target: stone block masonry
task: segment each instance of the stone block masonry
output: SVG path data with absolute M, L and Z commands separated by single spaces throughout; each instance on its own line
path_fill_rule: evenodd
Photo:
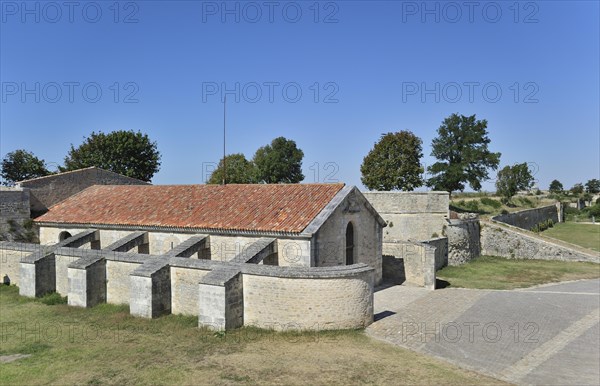
M 66 280 L 68 302 L 70 306 L 91 307 L 104 302 L 129 305 L 131 314 L 151 319 L 172 312 L 199 316 L 199 325 L 219 329 L 228 329 L 249 325 L 280 330 L 299 329 L 303 330 L 361 328 L 373 321 L 373 301 L 374 269 L 366 264 L 329 267 L 283 267 L 258 264 L 238 263 L 164 256 L 151 256 L 140 254 L 66 247 L 71 242 L 81 246 L 83 239 L 94 240 L 89 234 L 77 235 L 59 245 L 32 248 L 26 244 L 0 243 L 0 250 L 12 252 L 21 250 L 30 253 L 20 260 L 20 294 L 36 298 L 57 289 L 56 283 Z M 65 273 L 56 269 L 56 256 L 72 259 Z
M 85 307 L 92 307 L 98 304 L 106 302 L 106 260 L 98 256 L 89 256 L 80 259 L 68 266 L 68 304 L 72 306 Z
M 241 271 L 232 267 L 215 269 L 203 277 L 199 284 L 199 305 L 198 322 L 200 327 L 206 327 L 216 330 L 229 330 L 243 326 L 244 322 L 243 291 L 243 283 Z
M 363 192 L 364 195 L 386 222 L 388 226 L 383 230 L 383 242 L 395 240 L 426 240 L 442 236 L 443 229 L 449 214 L 449 192 L 433 192 Z

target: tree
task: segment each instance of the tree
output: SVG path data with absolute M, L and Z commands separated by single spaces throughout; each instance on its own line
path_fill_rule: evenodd
M 528 189 L 533 186 L 533 177 L 526 162 L 512 166 L 506 166 L 498 172 L 496 183 L 497 194 L 503 197 L 503 202 L 508 203 L 513 196 L 519 191 Z
M 549 192 L 554 193 L 562 193 L 564 189 L 563 184 L 559 181 L 555 179 L 550 184 L 549 188 Z
M 45 176 L 51 174 L 51 173 L 46 167 L 45 161 L 38 158 L 32 153 L 26 150 L 20 149 L 13 152 L 8 153 L 2 162 L 2 168 L 1 175 L 3 180 L 1 184 L 8 185 L 12 185 L 16 182 L 28 179 Z
M 576 183 L 570 190 L 574 195 L 578 195 L 583 193 L 584 192 L 584 188 L 582 183 Z
M 433 175 L 426 184 L 436 190 L 444 190 L 449 192 L 458 191 L 463 191 L 467 182 L 476 191 L 481 190 L 481 182 L 488 178 L 488 169 L 497 170 L 501 154 L 490 152 L 487 145 L 491 142 L 488 137 L 486 120 L 476 120 L 476 116 L 466 116 L 454 114 L 445 119 L 437 131 L 438 135 L 432 142 L 432 155 L 439 161 L 430 166 L 427 170 Z
M 253 161 L 256 167 L 257 173 L 257 182 L 272 183 L 298 183 L 304 179 L 301 168 L 304 154 L 302 150 L 297 147 L 295 141 L 287 139 L 283 137 L 278 137 L 273 140 L 270 145 L 267 145 L 258 149 L 253 157 Z
M 422 140 L 409 131 L 399 131 L 401 132 L 383 134 L 380 139 L 374 146 L 363 160 L 361 167 L 361 182 L 370 190 L 380 190 L 384 191 L 395 190 L 404 190 L 411 191 L 424 184 L 422 176 L 424 169 L 419 161 L 422 157 Z
M 151 142 L 148 136 L 139 132 L 119 130 L 106 134 L 102 132 L 93 132 L 79 147 L 74 148 L 72 144 L 65 161 L 64 171 L 74 170 L 94 166 L 120 174 L 145 181 L 150 181 L 154 174 L 160 169 L 160 156 L 156 142 Z
M 223 184 L 224 170 L 226 166 L 226 183 L 241 184 L 245 184 L 256 183 L 256 170 L 254 164 L 246 159 L 244 155 L 240 153 L 227 155 L 225 158 L 225 165 L 222 158 L 218 166 L 213 172 L 207 182 L 209 184 Z
M 587 193 L 600 193 L 600 180 L 596 179 L 591 179 L 586 182 L 585 187 Z

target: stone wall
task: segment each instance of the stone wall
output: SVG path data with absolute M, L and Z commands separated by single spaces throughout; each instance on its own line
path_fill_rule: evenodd
M 517 212 L 499 215 L 492 218 L 493 220 L 511 225 L 526 230 L 530 230 L 539 223 L 551 220 L 555 223 L 562 221 L 560 214 L 561 210 L 560 209 L 561 203 L 556 203 L 558 204 L 537 208 L 519 211 Z
M 548 260 L 600 262 L 600 253 L 591 251 L 585 250 L 577 246 L 540 236 L 532 232 L 526 231 L 519 228 L 498 223 L 488 222 L 483 222 L 481 229 L 481 242 L 482 254 L 486 255 L 520 259 L 537 259 Z
M 448 265 L 448 239 L 444 237 L 436 238 L 422 241 L 422 243 L 429 245 L 435 248 L 435 270 L 437 271 L 444 267 Z
M 129 304 L 130 298 L 130 275 L 140 264 L 135 262 L 115 260 L 107 260 L 106 265 L 106 285 L 107 303 L 116 304 Z
M 31 210 L 35 217 L 44 213 L 53 205 L 93 185 L 147 185 L 148 183 L 95 167 L 91 167 L 70 172 L 56 174 L 24 181 L 18 183 L 18 186 L 30 189 L 31 193 Z
M 224 317 L 224 324 L 211 326 L 215 328 L 233 328 L 243 325 L 252 325 L 279 330 L 288 329 L 332 329 L 365 327 L 373 321 L 373 301 L 374 269 L 364 264 L 336 267 L 284 267 L 183 258 L 65 247 L 59 245 L 33 248 L 27 244 L 0 242 L 0 250 L 10 264 L 1 264 L 1 272 L 35 282 L 27 291 L 19 291 L 24 296 L 41 296 L 55 289 L 63 295 L 69 296 L 69 305 L 89 307 L 102 302 L 130 305 L 131 314 L 146 317 L 154 317 L 170 312 L 191 315 L 220 315 Z M 91 242 L 100 236 L 93 230 L 82 235 L 76 246 Z M 215 299 L 206 299 L 199 295 L 203 285 L 214 286 Z M 216 279 L 207 280 L 206 276 L 210 273 L 218 279 L 218 271 L 232 272 L 231 278 L 221 283 Z M 17 275 L 14 265 L 20 259 L 20 270 Z M 67 273 L 65 277 L 63 266 L 67 266 Z
M 4 242 L 0 242 L 0 283 L 8 283 L 12 285 L 19 285 L 20 260 L 23 258 L 40 249 L 40 245 L 19 243 Z
M 171 294 L 172 298 L 171 311 L 173 314 L 194 315 L 198 315 L 199 293 L 198 284 L 204 276 L 210 272 L 210 269 L 202 269 L 196 268 L 171 266 Z
M 435 289 L 435 252 L 436 248 L 428 244 L 405 241 L 383 242 L 383 277 L 388 281 L 394 283 L 400 283 L 405 282 L 412 285 Z
M 339 267 L 337 272 L 333 268 L 314 268 L 310 270 L 298 269 L 305 272 L 293 276 L 292 271 L 278 273 L 276 267 L 264 267 L 275 268 L 270 274 L 243 274 L 244 311 L 244 324 L 279 330 L 297 330 L 350 329 L 367 327 L 373 320 L 373 269 Z
M 383 242 L 394 240 L 410 240 L 414 241 L 431 239 L 442 236 L 444 227 L 449 214 L 449 194 L 445 192 L 363 192 L 366 198 L 388 224 L 383 233 Z
M 36 241 L 37 237 L 30 221 L 30 194 L 27 189 L 17 188 L 0 187 L 0 241 Z
M 475 216 L 471 218 L 465 215 L 463 218 L 449 220 L 445 231 L 448 241 L 448 265 L 460 265 L 473 259 L 480 256 L 481 252 L 480 239 L 480 226 L 479 219 Z

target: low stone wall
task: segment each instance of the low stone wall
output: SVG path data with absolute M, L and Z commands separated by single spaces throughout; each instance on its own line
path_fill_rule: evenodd
M 383 242 L 383 277 L 395 284 L 401 281 L 403 275 L 406 283 L 431 289 L 435 289 L 435 252 L 436 248 L 428 244 L 404 241 Z M 401 272 L 402 268 L 405 272 Z
M 492 218 L 493 220 L 517 227 L 526 230 L 530 230 L 539 223 L 546 222 L 547 220 L 551 220 L 555 223 L 562 221 L 560 214 L 561 210 L 560 209 L 561 203 L 556 203 L 558 204 L 537 208 L 519 211 L 517 212 L 499 215 Z
M 244 313 L 244 324 L 279 330 L 291 329 L 310 330 L 363 328 L 373 322 L 373 294 L 374 270 L 366 265 L 359 264 L 354 266 L 300 269 L 265 266 L 244 267 L 243 273 Z
M 19 285 L 20 267 L 20 263 L 21 259 L 40 249 L 40 246 L 35 244 L 18 243 L 12 242 L 0 242 L 0 283 L 7 283 L 13 285 Z
M 465 216 L 464 218 L 454 219 L 449 219 L 446 229 L 446 233 L 448 240 L 448 265 L 454 266 L 462 264 L 480 256 L 481 252 L 480 241 L 480 223 L 477 217 L 470 218 Z
M 435 270 L 437 271 L 444 267 L 448 265 L 448 239 L 444 237 L 442 238 L 438 238 L 427 240 L 422 241 L 422 243 L 429 245 L 435 248 Z
M 373 322 L 373 292 L 375 269 L 365 264 L 336 267 L 285 267 L 173 257 L 76 248 L 94 241 L 99 237 L 96 231 L 87 231 L 64 241 L 62 245 L 45 246 L 0 242 L 0 250 L 8 263 L 2 264 L 1 272 L 13 277 L 18 284 L 20 276 L 30 283 L 19 291 L 24 296 L 39 296 L 55 291 L 67 297 L 71 306 L 90 307 L 103 302 L 129 305 L 133 315 L 151 318 L 170 313 L 198 316 L 200 325 L 216 329 L 226 329 L 249 325 L 278 330 L 299 329 L 329 329 L 362 328 Z M 70 243 L 78 247 L 64 247 Z
M 595 253 L 582 250 L 576 246 L 571 246 L 556 240 L 551 240 L 539 236 L 532 232 L 526 231 L 516 227 L 490 222 L 483 222 L 481 229 L 481 246 L 483 255 L 498 256 L 507 258 L 522 259 L 534 259 L 551 260 L 574 261 L 586 261 L 600 263 L 600 253 Z

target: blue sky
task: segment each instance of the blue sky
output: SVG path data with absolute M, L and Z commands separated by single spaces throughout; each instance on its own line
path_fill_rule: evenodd
M 157 141 L 162 157 L 162 168 L 152 181 L 157 184 L 203 183 L 209 170 L 222 156 L 222 92 L 228 92 L 227 153 L 242 152 L 250 159 L 256 149 L 280 135 L 295 140 L 304 153 L 305 182 L 344 182 L 360 186 L 360 162 L 383 132 L 410 130 L 423 139 L 424 165 L 433 164 L 430 145 L 442 120 L 454 112 L 487 120 L 492 150 L 502 152 L 501 166 L 529 161 L 541 188 L 557 177 L 566 187 L 600 176 L 600 104 L 599 1 L 477 2 L 344 1 L 332 2 L 299 1 L 247 2 L 141 1 L 52 2 L 1 1 L 0 74 L 2 84 L 0 154 L 25 147 L 52 165 L 61 164 L 71 143 L 78 146 L 91 131 L 141 130 Z M 483 185 L 485 190 L 493 190 L 493 180 Z

